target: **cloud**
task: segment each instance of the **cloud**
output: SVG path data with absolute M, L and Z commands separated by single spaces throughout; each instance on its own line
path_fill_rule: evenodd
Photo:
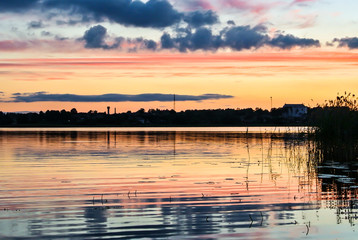
M 16 51 L 23 50 L 27 48 L 28 48 L 28 43 L 20 41 L 8 40 L 3 40 L 5 41 L 0 41 L 0 51 Z
M 39 1 L 40 0 L 1 0 L 0 3 L 0 12 L 5 12 L 9 11 L 14 12 L 22 12 L 27 10 L 35 6 Z
M 220 0 L 219 2 L 221 7 L 232 9 L 237 9 L 250 12 L 257 15 L 258 14 L 262 14 L 268 11 L 274 7 L 275 6 L 281 4 L 279 1 L 274 1 L 270 3 L 264 2 L 266 3 L 254 3 L 254 1 L 240 0 Z
M 228 28 L 225 30 L 223 35 L 224 39 L 225 46 L 227 46 L 235 50 L 240 50 L 238 51 L 245 49 L 258 48 L 262 46 L 267 42 L 268 38 L 268 36 L 262 33 L 261 29 L 258 27 L 251 28 L 250 26 L 233 26 L 235 27 Z
M 213 38 L 211 30 L 210 30 L 206 28 L 200 28 L 192 35 L 191 40 L 192 45 L 191 48 L 192 49 L 196 50 L 197 49 L 201 49 L 208 50 L 214 47 L 213 44 Z
M 293 0 L 291 4 L 291 6 L 294 5 L 306 6 L 310 3 L 316 2 L 318 0 Z
M 229 25 L 234 25 L 232 26 L 236 25 L 234 21 L 232 20 L 231 20 L 227 21 L 228 26 Z
M 316 23 L 318 16 L 317 14 L 312 14 L 302 13 L 302 10 L 297 9 L 293 11 L 292 10 L 290 14 L 296 23 L 297 22 L 298 22 L 297 27 L 302 28 L 306 28 L 314 26 Z
M 214 8 L 208 0 L 186 0 L 184 1 L 177 1 L 175 4 L 183 9 L 187 10 L 185 11 L 201 10 L 210 10 L 214 9 Z
M 47 31 L 42 31 L 41 34 L 41 36 L 47 37 L 48 36 L 52 36 L 51 32 Z
M 100 25 L 98 25 L 92 27 L 84 33 L 83 40 L 84 38 L 85 44 L 85 48 L 106 48 L 107 45 L 104 42 L 104 38 L 106 37 L 107 33 L 107 29 L 104 27 Z
M 87 18 L 89 17 L 84 16 L 79 19 L 74 19 L 64 20 L 60 19 L 62 20 L 56 20 L 56 23 L 58 26 L 67 25 L 73 26 L 79 24 L 83 23 L 87 23 L 91 22 L 91 19 Z
M 122 50 L 126 50 L 129 52 L 136 52 L 140 50 L 145 50 L 156 51 L 158 48 L 160 51 L 160 47 L 158 47 L 158 42 L 155 41 L 150 39 L 145 39 L 142 37 L 135 38 L 131 38 L 117 37 L 115 40 L 120 43 L 120 46 Z
M 170 34 L 166 33 L 162 33 L 164 34 L 161 37 L 161 45 L 163 49 L 170 49 L 175 47 L 175 43 L 173 39 L 171 38 Z
M 153 50 L 156 50 L 157 46 L 157 43 L 155 41 L 151 40 L 144 40 L 144 44 L 147 49 L 155 51 Z
M 85 48 L 90 48 L 88 49 L 96 48 L 109 49 L 113 49 L 118 47 L 121 41 L 117 41 L 111 45 L 111 46 L 105 43 L 105 39 L 107 35 L 107 29 L 101 25 L 97 25 L 92 27 L 84 33 L 84 35 L 82 39 L 85 41 Z
M 299 38 L 289 34 L 288 35 L 284 35 L 280 34 L 272 39 L 268 44 L 272 46 L 277 47 L 283 49 L 290 49 L 297 46 L 302 47 L 320 47 L 320 42 L 317 40 L 312 39 L 308 38 Z
M 193 27 L 199 27 L 205 25 L 211 25 L 218 22 L 218 16 L 214 11 L 206 9 L 208 6 L 204 4 L 204 1 L 194 1 L 191 3 L 200 3 L 204 6 L 195 11 L 183 12 L 176 10 L 168 0 L 150 0 L 148 1 L 140 0 L 61 0 L 13 0 L 9 1 L 0 1 L 0 12 L 13 11 L 24 11 L 32 9 L 40 9 L 47 14 L 50 10 L 49 18 L 57 16 L 62 17 L 55 22 L 59 25 L 75 25 L 81 23 L 108 21 L 113 22 L 127 26 L 155 28 L 165 28 L 179 23 L 183 20 Z M 29 28 L 38 28 L 43 27 L 41 22 L 34 22 L 29 23 Z M 66 14 L 72 19 L 66 19 L 65 14 Z
M 340 39 L 336 38 L 332 41 L 334 42 L 338 42 L 338 47 L 348 47 L 350 49 L 357 49 L 358 47 L 358 38 L 356 37 L 348 38 L 347 36 L 346 38 L 342 38 Z
M 191 12 L 185 15 L 184 17 L 184 21 L 188 23 L 190 26 L 195 27 L 200 27 L 206 25 L 212 25 L 219 22 L 217 14 L 211 10 L 207 11 L 198 11 Z
M 329 47 L 333 47 L 334 45 L 334 43 L 332 42 L 326 42 L 326 44 L 325 45 Z
M 127 0 L 86 0 L 88 1 L 80 0 L 44 0 L 44 8 L 59 9 L 68 11 L 72 14 L 76 14 L 84 16 L 91 17 L 96 20 L 100 20 L 107 19 L 114 22 L 128 26 L 130 26 L 160 28 L 167 27 L 179 22 L 182 18 L 182 14 L 175 10 L 171 4 L 166 0 L 150 0 L 146 2 Z
M 130 52 L 135 52 L 139 49 L 143 50 L 150 50 L 155 51 L 157 48 L 158 43 L 152 40 L 144 39 L 141 37 L 133 39 L 129 38 L 125 39 L 123 38 L 119 38 L 123 40 L 121 41 L 126 41 L 126 45 L 130 46 L 129 51 Z
M 165 94 L 153 93 L 133 95 L 121 94 L 114 94 L 92 95 L 63 94 L 50 94 L 46 92 L 37 92 L 33 93 L 12 93 L 12 99 L 5 102 L 150 102 L 155 101 L 164 102 L 173 101 L 173 94 Z M 230 95 L 212 94 L 204 94 L 202 95 L 175 95 L 176 101 L 199 101 L 213 99 L 219 99 L 234 98 Z
M 32 21 L 28 23 L 28 29 L 35 29 L 44 28 L 44 26 L 42 22 L 43 21 Z
M 164 33 L 161 38 L 161 44 L 163 49 L 168 49 L 173 48 L 179 50 L 180 52 L 193 51 L 201 49 L 202 50 L 214 50 L 218 49 L 221 45 L 221 37 L 217 35 L 218 36 L 213 35 L 210 29 L 202 27 L 202 28 L 197 29 L 192 33 L 190 29 L 183 29 L 179 30 L 179 34 L 173 39 L 168 33 Z
M 307 38 L 301 38 L 289 35 L 280 34 L 271 39 L 267 33 L 267 29 L 262 24 L 255 27 L 245 26 L 233 26 L 231 25 L 221 31 L 219 35 L 214 35 L 210 29 L 203 27 L 195 30 L 193 33 L 191 29 L 180 29 L 175 37 L 171 37 L 168 33 L 164 33 L 161 37 L 161 43 L 162 49 L 176 49 L 182 52 L 201 50 L 212 50 L 214 51 L 220 48 L 228 48 L 233 50 L 240 51 L 247 49 L 257 49 L 264 46 L 269 46 L 284 49 L 289 49 L 295 47 L 319 47 L 320 45 L 318 40 Z
M 273 37 L 269 36 L 267 28 L 263 25 L 259 25 L 254 27 L 248 26 L 237 26 L 230 24 L 219 32 L 214 34 L 210 27 L 205 27 L 193 28 L 189 27 L 183 28 L 175 28 L 176 32 L 171 35 L 165 31 L 158 42 L 150 39 L 136 38 L 132 39 L 119 36 L 108 36 L 106 28 L 101 25 L 92 26 L 84 32 L 83 36 L 76 40 L 82 41 L 86 49 L 103 49 L 105 50 L 125 48 L 129 51 L 145 50 L 158 51 L 166 49 L 175 50 L 182 52 L 195 51 L 199 50 L 206 51 L 216 51 L 219 49 L 230 49 L 234 51 L 253 50 L 267 46 L 282 49 L 290 49 L 294 47 L 299 47 L 303 48 L 312 47 L 320 47 L 320 41 L 309 38 L 301 38 L 288 34 L 284 34 L 280 33 Z M 53 40 L 14 41 L 10 40 L 0 41 L 0 51 L 17 51 L 32 48 L 32 47 L 41 48 L 55 47 L 61 44 L 61 46 L 68 46 L 76 48 L 81 46 L 73 40 L 56 35 Z M 340 42 L 340 46 L 348 46 L 354 49 L 354 39 L 347 39 L 335 40 Z M 50 32 L 42 31 L 42 36 L 45 37 L 53 36 Z

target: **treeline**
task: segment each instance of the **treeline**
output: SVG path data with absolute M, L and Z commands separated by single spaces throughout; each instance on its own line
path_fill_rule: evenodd
M 45 112 L 33 113 L 6 113 L 0 112 L 0 125 L 3 126 L 235 126 L 270 125 L 301 125 L 307 123 L 307 117 L 295 118 L 290 118 L 285 115 L 285 109 L 282 108 L 272 109 L 272 111 L 264 110 L 259 108 L 255 109 L 248 108 L 246 109 L 224 109 L 202 110 L 189 110 L 177 112 L 173 110 L 167 110 L 151 109 L 147 111 L 141 109 L 135 112 L 129 112 L 114 114 L 107 114 L 104 112 L 90 111 L 86 113 L 80 113 L 74 108 L 70 111 L 65 111 L 49 110 Z

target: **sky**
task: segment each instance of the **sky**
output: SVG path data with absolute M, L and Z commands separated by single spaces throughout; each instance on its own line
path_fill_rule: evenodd
M 75 107 L 80 113 L 91 110 L 106 111 L 107 105 L 119 112 L 155 109 L 174 109 L 173 95 L 177 96 L 174 110 L 232 108 L 257 108 L 270 109 L 272 100 L 272 107 L 281 107 L 286 103 L 301 103 L 313 107 L 345 91 L 357 94 L 358 60 L 358 16 L 356 12 L 358 2 L 353 0 L 250 0 L 148 0 L 5 0 L 0 2 L 0 111 L 6 112 L 60 110 L 69 110 Z

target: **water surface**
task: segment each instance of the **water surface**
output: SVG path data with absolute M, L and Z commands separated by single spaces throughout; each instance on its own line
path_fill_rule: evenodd
M 268 128 L 141 128 L 70 128 L 64 129 L 50 128 L 46 129 L 1 129 L 0 137 L 0 239 L 105 239 L 115 238 L 172 239 L 290 239 L 298 238 L 317 239 L 351 239 L 355 237 L 357 212 L 357 165 L 354 160 L 343 163 L 336 159 L 325 160 L 318 157 L 311 142 L 296 134 L 297 130 Z

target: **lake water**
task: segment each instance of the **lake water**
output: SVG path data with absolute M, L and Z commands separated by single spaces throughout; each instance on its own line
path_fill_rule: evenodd
M 357 159 L 342 162 L 338 159 L 328 159 L 317 153 L 313 143 L 298 135 L 297 129 L 279 128 L 119 128 L 10 129 L 1 128 L 0 136 L 0 239 L 196 239 L 355 239 L 357 228 Z

